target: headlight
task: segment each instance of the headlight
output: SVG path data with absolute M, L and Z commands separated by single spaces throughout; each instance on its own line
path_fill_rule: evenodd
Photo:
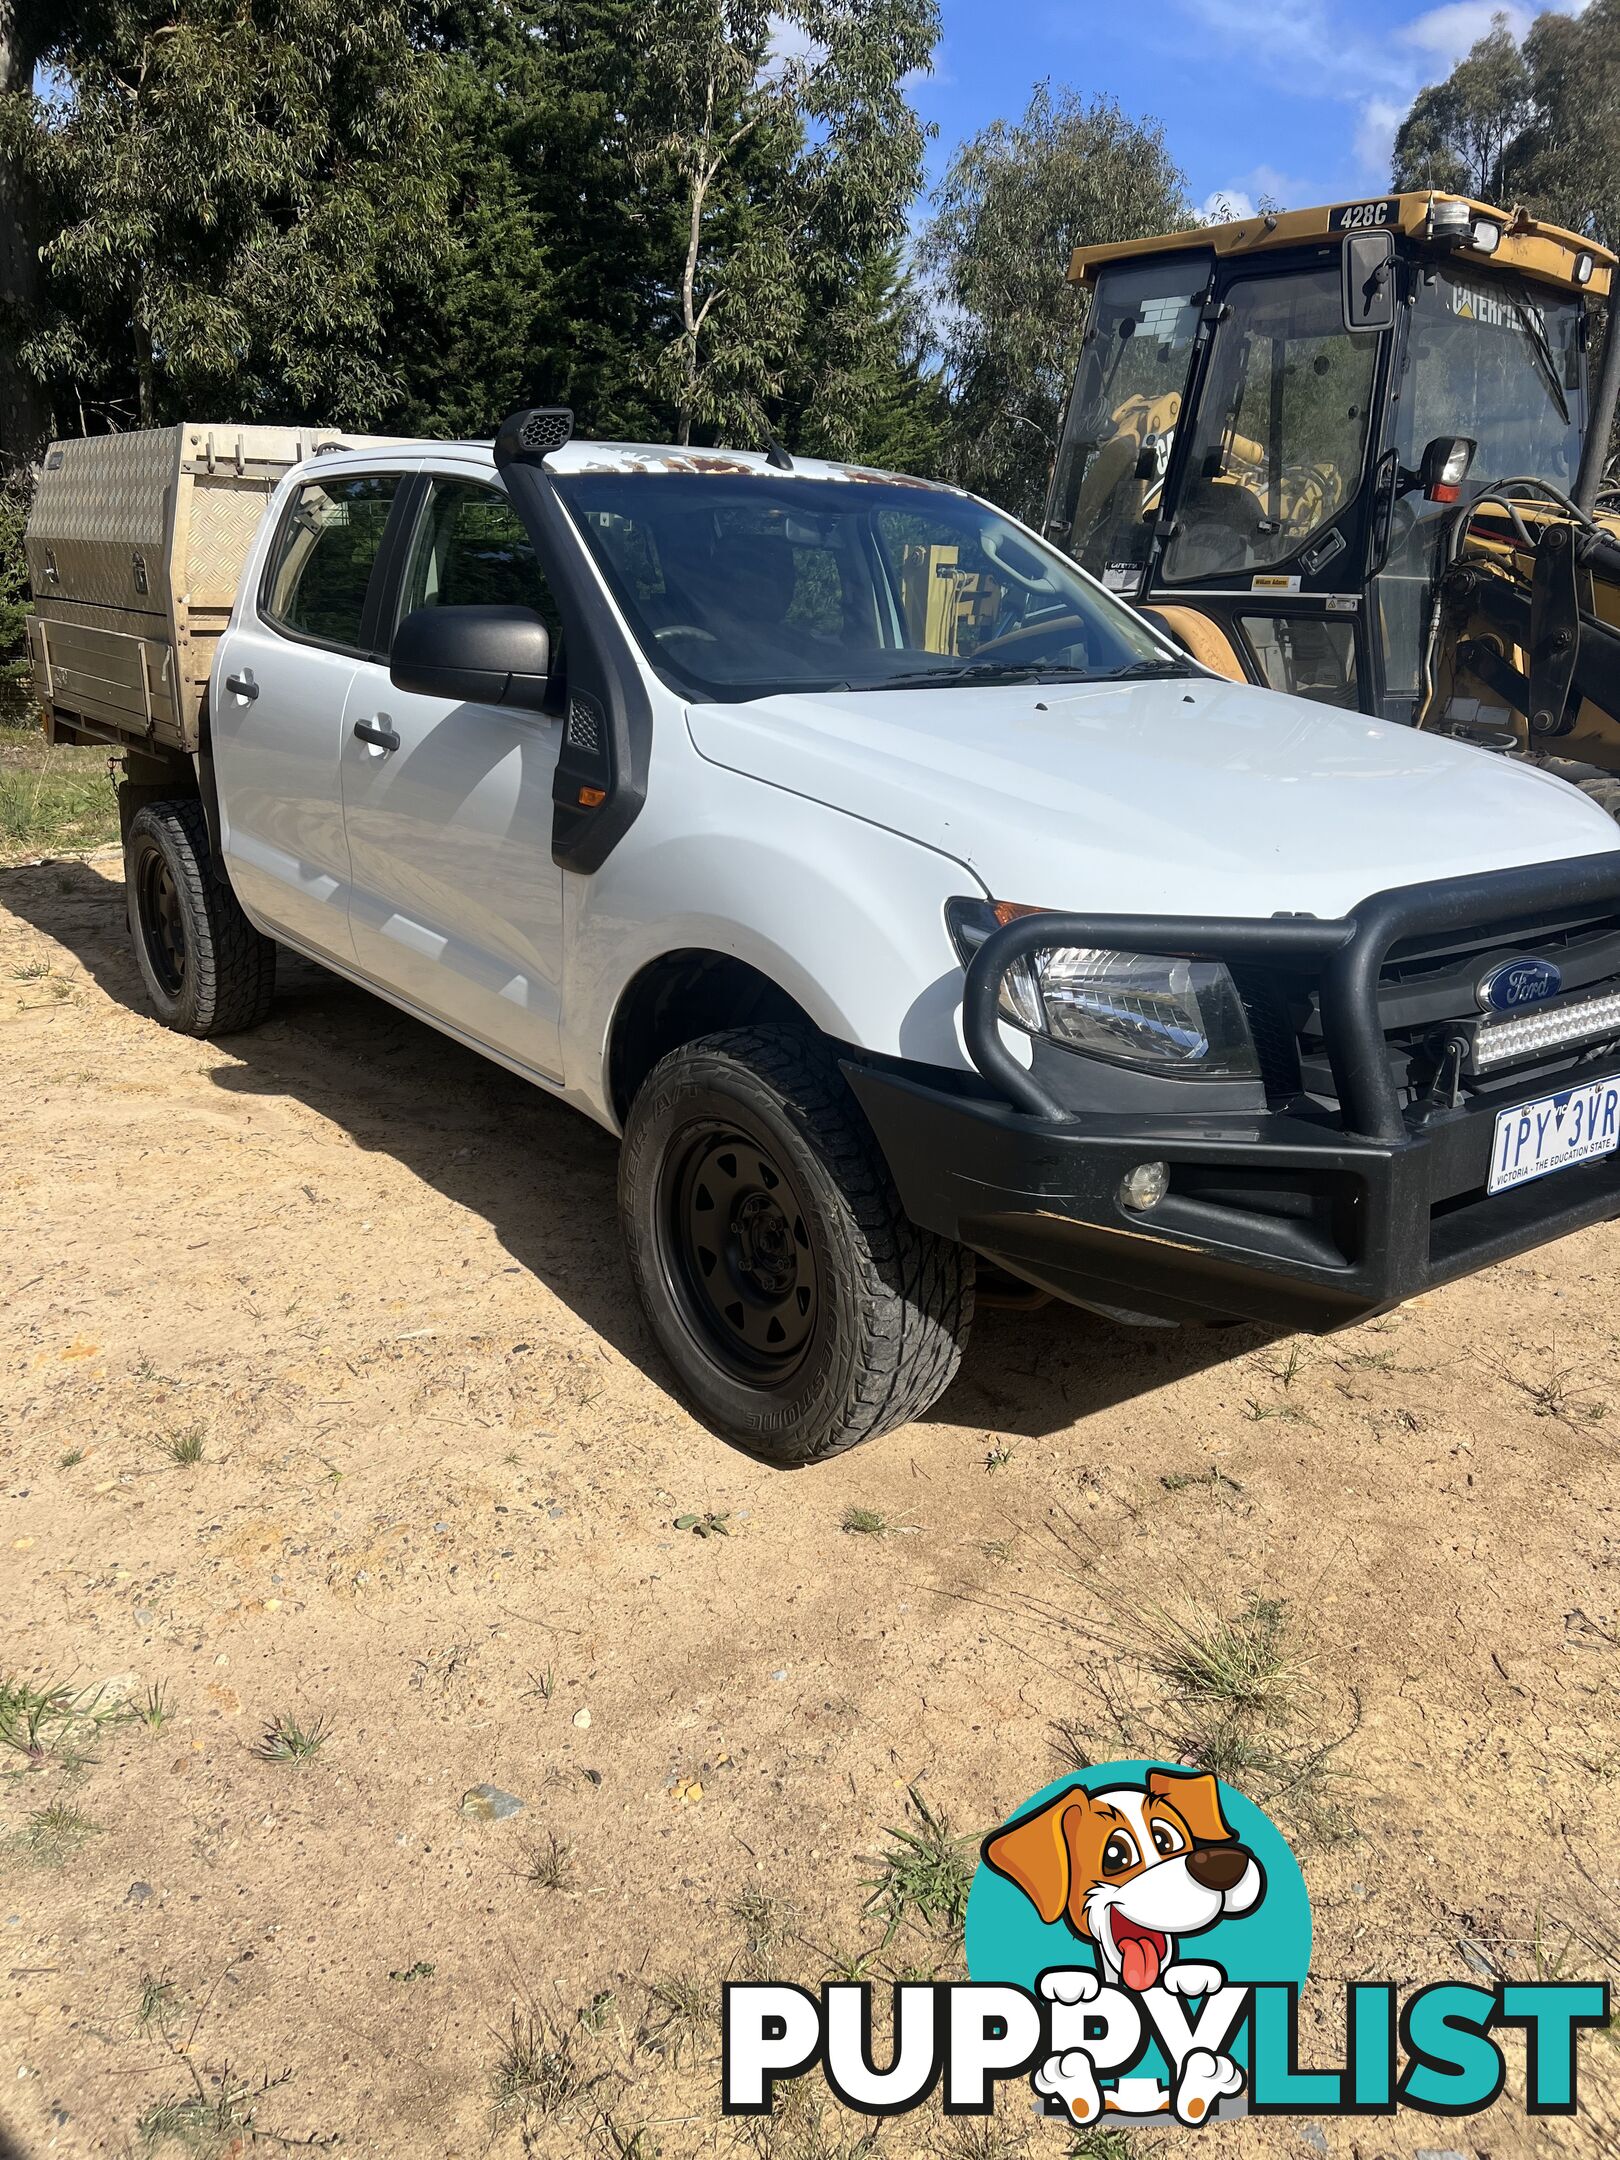
M 1229 971 L 1223 963 L 1175 956 L 1062 946 L 1038 949 L 1009 968 L 1001 984 L 1000 1010 L 1009 1021 L 1068 1048 L 1139 1068 L 1194 1077 L 1257 1078 L 1260 1071 L 1245 1011 Z M 952 934 L 965 965 L 991 933 L 1013 919 L 1039 912 L 1016 904 L 963 900 L 951 902 L 948 913 Z

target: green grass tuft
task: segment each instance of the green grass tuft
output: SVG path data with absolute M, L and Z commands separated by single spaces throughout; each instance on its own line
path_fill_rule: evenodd
M 91 1838 L 99 1834 L 101 1828 L 78 1808 L 66 1802 L 56 1802 L 30 1814 L 21 1829 L 7 1842 L 12 1853 L 34 1865 L 49 1868 L 62 1868 L 81 1851 Z
M 889 1848 L 874 1859 L 879 1874 L 862 1882 L 871 1892 L 864 1909 L 881 1913 L 887 1922 L 886 1943 L 904 1922 L 911 1920 L 936 1933 L 959 1937 L 964 1923 L 968 1892 L 977 1861 L 977 1839 L 956 1834 L 943 1811 L 934 1812 L 913 1785 L 908 1793 L 915 1823 L 888 1828 Z
M 278 1713 L 273 1717 L 254 1752 L 260 1761 L 302 1765 L 314 1760 L 331 1736 L 328 1722 L 323 1713 L 304 1725 L 290 1713 Z
M 154 1436 L 154 1444 L 163 1455 L 178 1467 L 192 1467 L 204 1459 L 205 1427 L 198 1422 L 175 1433 Z
M 890 1527 L 886 1517 L 880 1511 L 852 1505 L 846 1508 L 842 1520 L 842 1528 L 846 1533 L 867 1536 L 881 1536 L 887 1533 Z
M 120 1722 L 129 1715 L 126 1706 L 104 1700 L 104 1688 L 75 1690 L 61 1683 L 36 1686 L 16 1679 L 0 1680 L 0 1748 L 22 1755 L 29 1770 L 41 1769 L 54 1757 L 64 1768 L 82 1767 L 90 1758 L 85 1750 L 104 1726 Z

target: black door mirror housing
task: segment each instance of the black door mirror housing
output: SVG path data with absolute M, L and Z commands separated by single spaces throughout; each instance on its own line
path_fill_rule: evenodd
M 390 679 L 396 688 L 409 692 L 463 702 L 494 704 L 529 710 L 545 708 L 551 662 L 549 630 L 537 611 L 518 605 L 468 605 L 420 607 L 404 617 L 396 630 L 390 654 Z
M 1395 319 L 1394 235 L 1387 230 L 1351 232 L 1343 243 L 1341 262 L 1343 319 L 1346 330 L 1355 333 L 1373 333 L 1391 329 Z

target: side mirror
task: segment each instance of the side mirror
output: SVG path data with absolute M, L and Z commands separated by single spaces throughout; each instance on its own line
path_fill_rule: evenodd
M 1343 243 L 1341 261 L 1343 322 L 1347 332 L 1376 333 L 1393 327 L 1395 308 L 1394 235 L 1386 229 L 1350 233 Z
M 1473 439 L 1460 437 L 1436 437 L 1429 442 L 1422 455 L 1419 477 L 1425 499 L 1440 504 L 1454 504 L 1459 500 L 1462 485 L 1468 474 L 1477 446 Z
M 536 711 L 544 707 L 550 668 L 549 632 L 542 618 L 531 608 L 509 605 L 461 605 L 422 607 L 405 616 L 395 632 L 390 657 L 390 680 L 400 690 L 452 700 L 503 705 Z

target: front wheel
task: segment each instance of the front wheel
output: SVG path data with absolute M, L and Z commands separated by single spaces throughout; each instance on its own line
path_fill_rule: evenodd
M 619 1186 L 621 1217 L 635 1286 L 684 1397 L 711 1429 L 782 1465 L 808 1464 L 921 1415 L 938 1399 L 957 1369 L 973 1314 L 974 1256 L 908 1221 L 871 1135 L 826 1045 L 807 1027 L 772 1024 L 708 1035 L 665 1056 L 638 1092 L 626 1122 Z
M 213 867 L 202 804 L 192 798 L 147 804 L 131 820 L 125 852 L 128 909 L 141 976 L 160 1021 L 179 1032 L 206 1038 L 256 1026 L 268 1012 L 274 990 L 275 944 L 255 930 Z

